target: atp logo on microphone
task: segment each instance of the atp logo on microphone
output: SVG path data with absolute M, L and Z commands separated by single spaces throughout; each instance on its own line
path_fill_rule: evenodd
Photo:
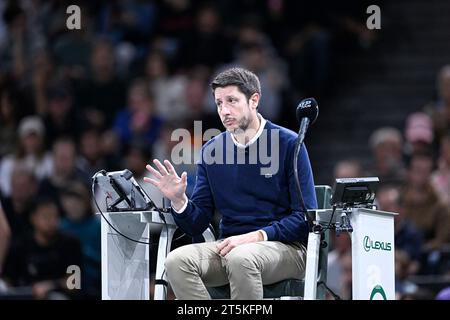
M 300 103 L 299 106 L 302 109 L 311 107 L 311 105 L 312 101 L 308 99 L 309 100 L 305 100 Z

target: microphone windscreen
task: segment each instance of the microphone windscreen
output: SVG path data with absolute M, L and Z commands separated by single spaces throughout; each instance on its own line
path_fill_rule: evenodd
M 314 122 L 317 118 L 319 110 L 318 109 L 318 105 L 317 101 L 313 98 L 306 98 L 301 101 L 298 106 L 296 111 L 296 115 L 298 122 L 299 120 L 300 123 L 303 118 L 308 118 L 310 124 L 314 123 Z

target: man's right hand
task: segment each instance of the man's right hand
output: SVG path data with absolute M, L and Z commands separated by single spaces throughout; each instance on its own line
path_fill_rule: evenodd
M 153 162 L 159 170 L 154 169 L 151 165 L 147 164 L 146 168 L 149 172 L 153 174 L 153 178 L 144 177 L 144 181 L 152 184 L 158 188 L 163 194 L 167 198 L 171 200 L 173 208 L 178 211 L 180 209 L 181 209 L 187 200 L 185 193 L 187 185 L 187 173 L 185 172 L 182 173 L 181 177 L 178 176 L 173 166 L 168 160 L 164 160 L 165 167 L 159 160 L 155 159 L 154 158 Z

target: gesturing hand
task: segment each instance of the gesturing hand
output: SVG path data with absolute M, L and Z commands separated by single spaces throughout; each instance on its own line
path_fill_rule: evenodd
M 154 175 L 154 179 L 146 177 L 144 177 L 144 181 L 152 184 L 156 187 L 162 192 L 165 197 L 171 200 L 174 209 L 180 209 L 184 204 L 187 199 L 185 193 L 187 185 L 187 173 L 185 172 L 182 173 L 181 177 L 179 177 L 171 163 L 167 160 L 164 160 L 165 167 L 159 160 L 155 159 L 154 158 L 153 162 L 159 170 L 154 169 L 150 164 L 146 165 L 146 169 Z

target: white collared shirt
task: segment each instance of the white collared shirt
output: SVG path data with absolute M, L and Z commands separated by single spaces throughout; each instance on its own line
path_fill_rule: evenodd
M 238 148 L 245 148 L 254 143 L 261 135 L 263 131 L 267 121 L 263 118 L 261 114 L 258 113 L 257 115 L 260 120 L 260 125 L 257 132 L 253 138 L 246 144 L 244 145 L 238 142 L 232 133 L 230 134 L 233 142 Z

